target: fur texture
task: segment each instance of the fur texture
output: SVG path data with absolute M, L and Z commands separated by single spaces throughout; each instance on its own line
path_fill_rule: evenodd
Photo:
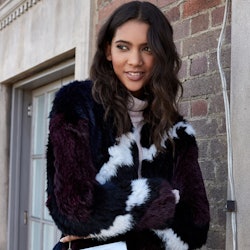
M 143 155 L 141 166 L 141 179 L 138 179 L 138 150 L 135 140 L 135 135 L 131 126 L 131 131 L 116 139 L 111 117 L 105 122 L 103 107 L 95 102 L 91 96 L 92 83 L 88 81 L 81 82 L 75 81 L 64 87 L 56 94 L 50 119 L 50 130 L 47 155 L 47 175 L 48 185 L 47 189 L 48 197 L 47 206 L 56 224 L 63 234 L 70 234 L 84 236 L 91 235 L 94 239 L 77 241 L 73 243 L 72 249 L 78 249 L 118 240 L 126 241 L 129 250 L 143 250 L 165 249 L 182 250 L 200 248 L 206 241 L 210 218 L 208 202 L 198 162 L 198 151 L 192 126 L 180 118 L 161 141 L 167 151 L 163 152 L 157 152 L 155 145 L 151 145 L 148 137 L 150 127 L 146 123 L 141 130 L 141 143 Z M 172 145 L 168 139 L 168 135 L 175 141 L 174 156 Z M 58 244 L 58 248 L 62 245 Z

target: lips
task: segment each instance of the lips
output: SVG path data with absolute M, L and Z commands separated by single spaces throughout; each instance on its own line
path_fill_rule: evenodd
M 134 72 L 128 71 L 130 72 L 125 72 L 126 75 L 129 80 L 133 81 L 137 81 L 141 80 L 144 76 L 144 72 Z

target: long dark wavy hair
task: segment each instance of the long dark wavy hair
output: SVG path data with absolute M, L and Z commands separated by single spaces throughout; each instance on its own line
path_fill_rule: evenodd
M 127 110 L 127 105 L 129 94 L 127 90 L 119 80 L 115 74 L 111 62 L 106 59 L 106 53 L 107 45 L 110 45 L 113 38 L 118 27 L 130 20 L 135 20 L 143 22 L 150 26 L 147 36 L 148 44 L 155 58 L 153 72 L 150 80 L 145 87 L 145 97 L 149 103 L 148 107 L 144 112 L 144 120 L 151 125 L 150 141 L 155 144 L 158 150 L 163 150 L 161 143 L 163 137 L 169 130 L 178 117 L 177 100 L 177 96 L 182 94 L 182 86 L 177 75 L 181 66 L 181 62 L 173 40 L 173 29 L 169 22 L 162 12 L 154 5 L 148 2 L 133 1 L 122 5 L 117 9 L 114 12 L 100 30 L 97 40 L 97 48 L 90 71 L 90 77 L 93 81 L 93 96 L 97 102 L 101 103 L 105 109 L 105 117 L 113 116 L 115 126 L 117 130 L 117 136 L 127 132 L 131 129 L 131 122 Z

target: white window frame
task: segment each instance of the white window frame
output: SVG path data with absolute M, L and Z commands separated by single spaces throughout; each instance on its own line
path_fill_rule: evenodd
M 20 221 L 24 218 L 20 218 L 20 211 L 19 207 L 20 201 L 19 191 L 21 183 L 21 177 L 20 162 L 22 146 L 22 127 L 23 103 L 25 91 L 29 90 L 31 91 L 34 89 L 42 86 L 53 81 L 63 78 L 70 75 L 74 74 L 75 70 L 75 57 L 72 58 L 52 66 L 49 68 L 25 79 L 20 81 L 13 85 L 12 90 L 11 116 L 10 139 L 10 150 L 9 173 L 9 182 L 8 223 L 8 231 L 7 250 L 20 250 L 18 245 L 20 241 L 25 239 L 19 239 L 19 227 Z

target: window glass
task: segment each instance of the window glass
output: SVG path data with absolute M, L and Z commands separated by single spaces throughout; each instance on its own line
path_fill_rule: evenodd
M 58 241 L 61 234 L 55 225 L 49 213 L 45 203 L 47 199 L 46 186 L 47 179 L 46 178 L 46 148 L 49 126 L 49 114 L 51 110 L 53 101 L 56 93 L 66 80 L 62 79 L 35 90 L 32 93 L 32 124 L 31 155 L 30 188 L 31 186 L 29 205 L 30 203 L 29 222 L 29 250 L 44 250 L 53 249 L 53 247 Z M 68 82 L 71 77 L 67 77 Z

